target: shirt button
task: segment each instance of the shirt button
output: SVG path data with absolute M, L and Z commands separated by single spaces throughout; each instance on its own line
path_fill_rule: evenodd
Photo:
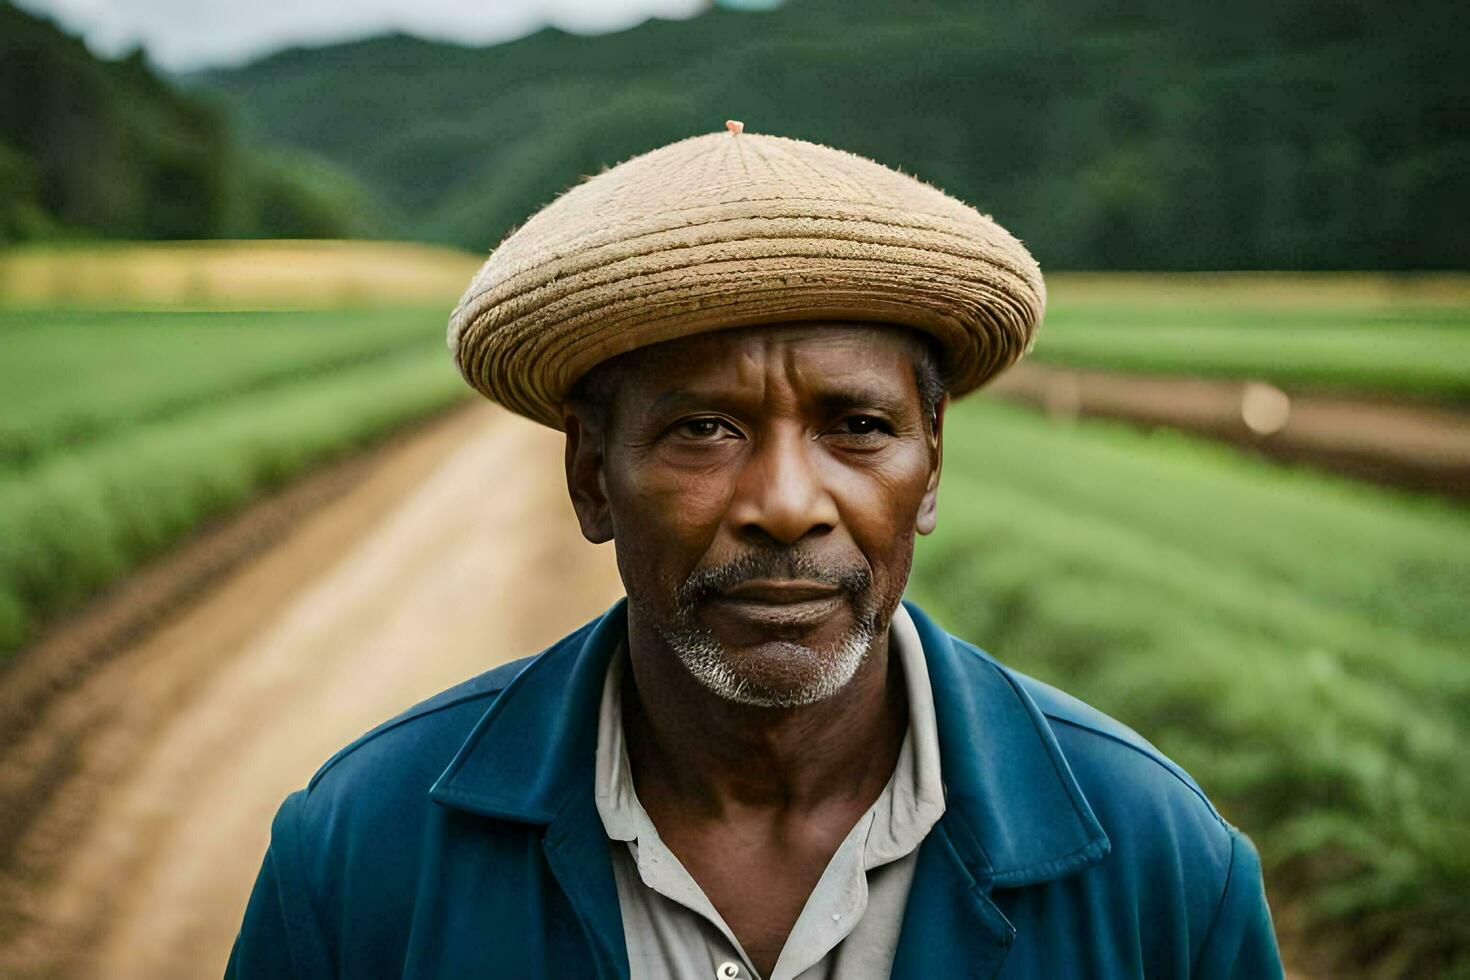
M 721 964 L 716 971 L 717 980 L 736 980 L 740 975 L 740 970 L 739 965 L 733 962 L 728 961 Z

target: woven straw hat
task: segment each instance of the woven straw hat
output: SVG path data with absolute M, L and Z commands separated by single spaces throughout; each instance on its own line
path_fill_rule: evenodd
M 446 341 L 468 383 L 496 402 L 544 424 L 560 429 L 560 403 L 577 380 L 597 363 L 642 346 L 718 329 L 789 321 L 856 320 L 908 326 L 936 339 L 952 396 L 977 388 L 1028 351 L 1044 310 L 1045 289 L 1038 266 L 1023 246 L 989 217 L 926 183 L 855 154 L 797 139 L 747 133 L 733 120 L 725 131 L 688 138 L 634 157 L 571 188 L 529 219 L 490 254 L 450 316 Z

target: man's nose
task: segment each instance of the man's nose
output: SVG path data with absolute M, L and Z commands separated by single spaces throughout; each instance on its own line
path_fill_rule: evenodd
M 839 519 L 836 503 L 823 483 L 814 455 L 819 450 L 804 431 L 797 430 L 774 434 L 761 440 L 746 461 L 730 511 L 730 517 L 740 535 L 790 545 L 813 533 L 821 534 L 834 529 Z

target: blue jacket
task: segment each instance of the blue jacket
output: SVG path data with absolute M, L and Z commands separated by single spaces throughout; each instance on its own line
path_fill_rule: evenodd
M 627 977 L 628 965 L 609 847 L 592 795 L 597 711 L 605 667 L 627 620 L 624 601 L 538 655 L 488 671 L 405 712 L 346 746 L 283 802 L 227 968 L 229 978 Z M 1064 693 L 1006 668 L 977 648 L 946 633 L 910 603 L 933 683 L 947 811 L 921 846 L 892 976 L 916 978 L 1198 977 L 1271 978 L 1282 972 L 1255 849 L 1219 815 L 1192 779 L 1133 731 Z

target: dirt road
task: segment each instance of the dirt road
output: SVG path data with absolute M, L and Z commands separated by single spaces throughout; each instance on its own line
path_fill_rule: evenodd
M 199 602 L 172 615 L 141 639 L 70 678 L 26 677 L 46 664 L 22 662 L 4 679 L 7 686 L 41 688 L 40 723 L 28 726 L 0 747 L 0 804 L 10 829 L 0 861 L 0 977 L 194 978 L 220 975 L 266 843 L 274 808 L 338 747 L 416 701 L 507 659 L 532 652 L 604 609 L 621 593 L 610 547 L 595 548 L 580 539 L 561 480 L 559 436 L 478 403 L 422 430 L 363 467 L 349 489 L 309 513 L 280 540 L 216 581 Z

